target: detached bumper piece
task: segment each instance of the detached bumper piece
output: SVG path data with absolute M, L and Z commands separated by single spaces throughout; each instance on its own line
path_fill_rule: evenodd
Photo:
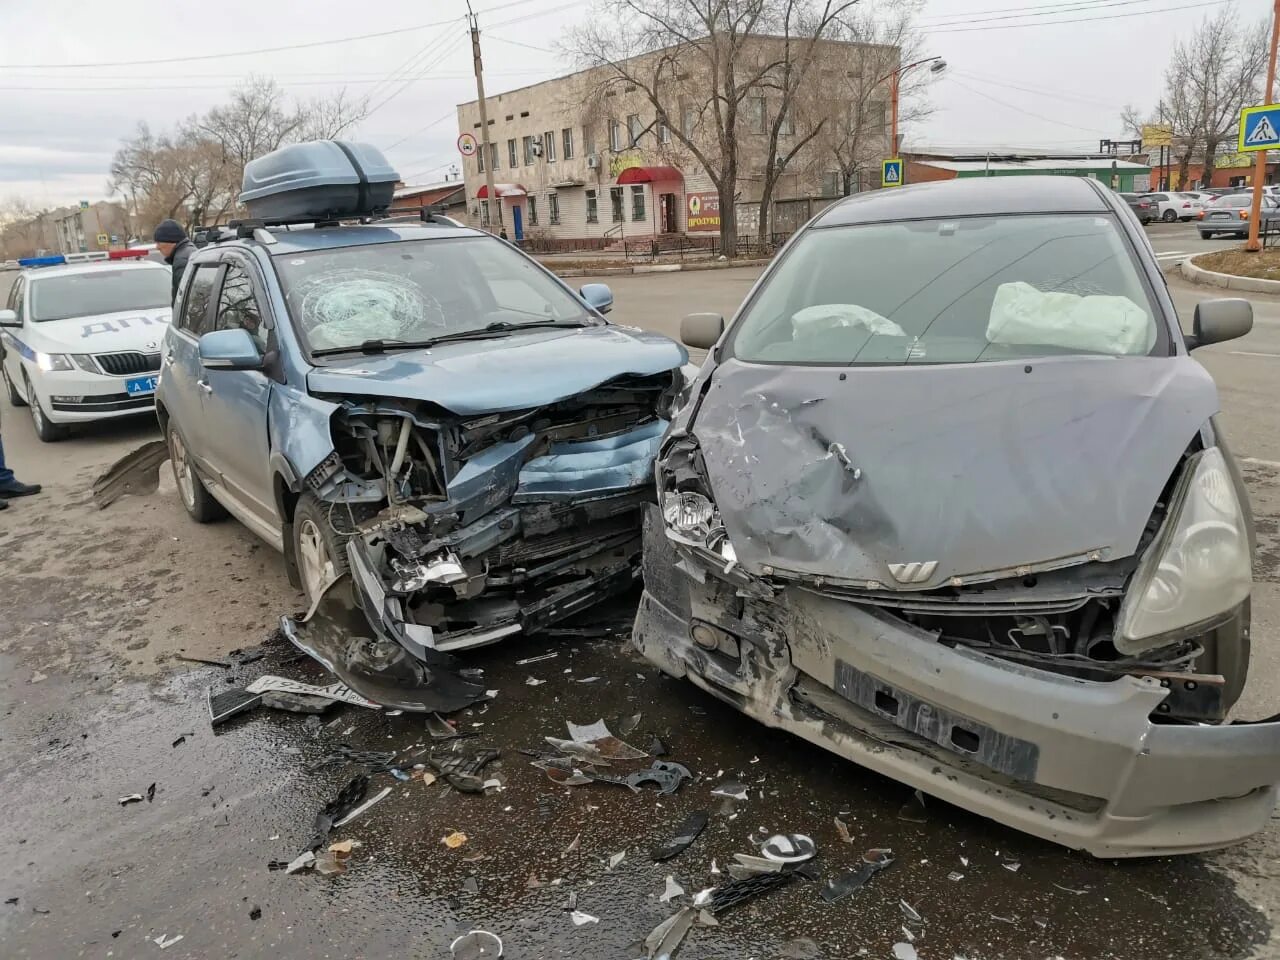
M 683 677 L 769 726 L 785 729 L 857 763 L 1008 826 L 1101 857 L 1155 856 L 1210 850 L 1241 841 L 1264 827 L 1275 808 L 1280 772 L 1280 722 L 1222 725 L 1153 721 L 1170 692 L 1156 677 L 1121 676 L 1107 682 L 1076 678 L 938 641 L 936 636 L 884 611 L 799 587 L 782 588 L 770 599 L 753 597 L 670 544 L 659 519 L 646 528 L 646 584 L 633 637 L 640 651 L 672 676 Z
M 386 707 L 419 712 L 453 712 L 485 698 L 484 686 L 463 677 L 458 671 L 461 665 L 450 655 L 412 645 L 401 636 L 387 632 L 385 623 L 376 617 L 367 617 L 357 604 L 352 576 L 344 575 L 333 581 L 306 614 L 299 618 L 283 617 L 280 629 L 291 642 L 317 660 L 357 693 Z M 359 602 L 367 607 L 372 598 L 361 594 Z

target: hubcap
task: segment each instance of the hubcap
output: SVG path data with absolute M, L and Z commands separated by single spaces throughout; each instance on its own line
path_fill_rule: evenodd
M 43 432 L 44 428 L 44 420 L 43 413 L 38 399 L 28 379 L 26 383 L 27 390 L 26 391 L 33 422 L 38 432 Z
M 170 459 L 176 483 L 185 506 L 190 510 L 194 510 L 195 503 L 194 490 L 194 481 L 182 441 L 175 430 L 171 429 L 169 438 L 171 455 Z
M 312 519 L 306 517 L 298 526 L 297 560 L 304 589 L 309 599 L 315 600 L 334 577 L 334 568 L 320 530 Z

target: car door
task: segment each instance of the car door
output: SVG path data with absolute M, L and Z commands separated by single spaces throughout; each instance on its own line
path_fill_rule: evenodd
M 18 392 L 24 391 L 21 363 L 21 352 L 25 347 L 22 328 L 8 328 L 0 332 L 0 340 L 3 346 L 3 362 L 5 376 Z M 6 308 L 13 310 L 19 323 L 24 323 L 24 296 L 25 278 L 20 276 L 15 282 L 7 297 Z
M 201 395 L 209 461 L 230 496 L 262 522 L 275 524 L 277 519 L 272 488 L 268 434 L 268 401 L 273 380 L 261 370 L 203 370 Z M 257 267 L 244 255 L 228 252 L 222 256 L 223 268 L 213 316 L 213 330 L 247 329 L 264 357 L 274 350 L 274 324 L 266 304 L 263 281 Z
M 160 397 L 169 418 L 178 431 L 190 457 L 207 473 L 207 432 L 203 414 L 201 388 L 204 372 L 199 364 L 198 338 L 213 329 L 214 294 L 222 265 L 216 261 L 204 261 L 189 268 L 181 303 L 175 313 L 175 321 L 166 333 L 162 356 Z

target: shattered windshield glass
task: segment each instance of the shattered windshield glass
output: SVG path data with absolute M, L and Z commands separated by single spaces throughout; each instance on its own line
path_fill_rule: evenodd
M 730 349 L 740 359 L 759 362 L 869 364 L 964 363 L 1062 354 L 1147 355 L 1161 338 L 1153 306 L 1113 218 L 1094 214 L 958 218 L 813 229 L 799 239 L 736 327 Z
M 479 237 L 415 240 L 285 254 L 274 258 L 290 314 L 312 350 L 355 348 L 370 340 L 415 342 L 499 324 L 566 322 L 587 319 L 585 307 L 530 261 L 499 240 Z

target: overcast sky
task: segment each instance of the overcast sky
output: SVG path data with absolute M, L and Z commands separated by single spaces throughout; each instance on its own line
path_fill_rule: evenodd
M 160 131 L 223 100 L 240 79 L 253 73 L 274 77 L 293 96 L 304 100 L 345 87 L 353 94 L 370 95 L 374 110 L 355 135 L 384 148 L 404 179 L 415 184 L 442 180 L 456 158 L 454 105 L 475 97 L 462 0 L 386 0 L 365 6 L 344 0 L 211 0 L 197 7 L 178 2 L 140 4 L 77 0 L 41 4 L 0 0 L 0 199 L 17 194 L 40 206 L 104 198 L 111 153 L 141 120 Z M 1169 49 L 1226 0 L 927 0 L 920 19 L 927 54 L 944 56 L 950 69 L 932 85 L 933 116 L 905 132 L 908 145 L 1088 147 L 1107 136 L 1122 136 L 1117 114 L 1128 101 L 1147 108 L 1157 100 Z M 473 0 L 484 31 L 487 89 L 492 94 L 565 73 L 572 67 L 550 51 L 588 7 L 563 0 Z M 1269 0 L 1232 0 L 1241 18 L 1253 22 L 1268 15 Z M 389 35 L 274 52 L 245 52 L 386 31 Z M 364 9 L 378 15 L 362 20 L 353 14 Z M 177 62 L 138 64 L 172 57 Z

